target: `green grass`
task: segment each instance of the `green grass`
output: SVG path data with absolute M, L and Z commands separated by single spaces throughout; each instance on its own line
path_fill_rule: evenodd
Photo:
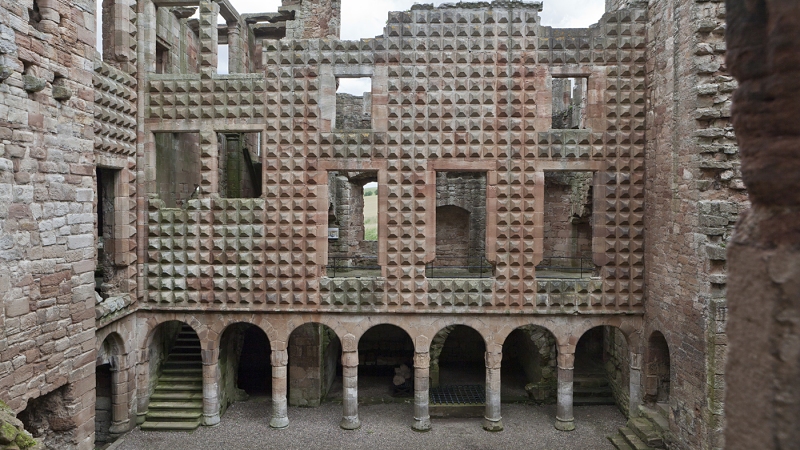
M 377 218 L 378 212 L 378 208 L 377 195 L 364 196 L 364 223 L 365 225 L 364 240 L 375 241 L 378 239 L 378 222 Z M 375 192 L 378 188 L 371 188 L 369 189 L 365 189 L 365 192 L 371 190 Z

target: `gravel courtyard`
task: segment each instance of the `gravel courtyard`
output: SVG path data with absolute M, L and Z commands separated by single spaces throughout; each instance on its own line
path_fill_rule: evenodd
M 328 402 L 317 408 L 303 408 L 293 407 L 289 409 L 290 426 L 281 430 L 271 429 L 268 425 L 271 408 L 268 398 L 257 398 L 249 401 L 236 403 L 230 407 L 216 428 L 201 427 L 192 433 L 160 432 L 143 432 L 137 428 L 123 437 L 110 447 L 114 450 L 293 449 L 373 449 L 402 450 L 425 449 L 567 449 L 585 450 L 614 448 L 605 438 L 625 423 L 625 419 L 615 406 L 587 406 L 574 408 L 576 431 L 562 433 L 554 428 L 555 406 L 534 406 L 522 404 L 503 404 L 503 421 L 506 429 L 498 434 L 482 430 L 480 419 L 433 419 L 432 430 L 426 433 L 415 432 L 410 427 L 412 412 L 412 404 L 386 404 L 360 405 L 359 410 L 362 426 L 357 431 L 346 431 L 339 428 L 342 405 Z

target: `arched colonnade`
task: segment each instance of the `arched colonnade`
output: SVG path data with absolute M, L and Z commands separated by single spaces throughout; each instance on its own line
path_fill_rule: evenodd
M 414 412 L 412 428 L 421 431 L 430 430 L 429 397 L 432 340 L 441 330 L 456 325 L 469 327 L 478 332 L 485 342 L 486 402 L 483 424 L 485 429 L 495 431 L 503 429 L 500 400 L 500 372 L 504 342 L 512 331 L 530 325 L 541 327 L 551 332 L 557 344 L 557 412 L 554 425 L 557 429 L 567 431 L 575 428 L 572 407 L 573 375 L 577 343 L 586 331 L 599 326 L 615 326 L 625 337 L 629 348 L 630 411 L 635 411 L 642 400 L 642 359 L 640 340 L 641 316 L 502 316 L 366 314 L 323 314 L 235 313 L 231 312 L 193 313 L 141 311 L 98 331 L 98 354 L 113 358 L 112 371 L 113 383 L 112 432 L 123 432 L 142 422 L 147 411 L 149 399 L 147 394 L 152 383 L 148 348 L 159 325 L 172 321 L 188 324 L 199 337 L 203 371 L 203 425 L 212 426 L 220 422 L 219 362 L 222 335 L 229 326 L 243 323 L 258 327 L 269 339 L 272 378 L 272 427 L 281 428 L 289 425 L 287 393 L 289 355 L 288 346 L 291 333 L 302 325 L 313 323 L 329 327 L 340 340 L 343 393 L 343 413 L 340 425 L 347 430 L 360 427 L 358 411 L 358 340 L 371 328 L 378 325 L 393 325 L 405 331 L 413 342 Z M 101 347 L 109 340 L 113 341 L 112 355 Z

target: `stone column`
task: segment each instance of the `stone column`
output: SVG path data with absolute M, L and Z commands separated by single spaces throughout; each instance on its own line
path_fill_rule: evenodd
M 198 58 L 202 78 L 210 78 L 217 73 L 218 51 L 218 42 L 217 19 L 219 15 L 219 4 L 210 0 L 201 0 L 199 3 L 199 22 L 200 26 L 199 30 L 200 46 Z
M 358 388 L 357 384 L 358 380 L 357 376 L 358 364 L 358 351 L 343 351 L 342 355 L 343 377 L 343 417 L 340 423 L 340 427 L 347 430 L 352 430 L 357 429 L 361 426 L 358 414 Z
M 130 429 L 129 404 L 129 369 L 127 365 L 127 355 L 121 355 L 112 357 L 112 422 L 109 431 L 112 435 L 120 435 Z
M 423 353 L 415 353 L 414 364 L 414 421 L 411 428 L 416 431 L 430 431 L 431 425 L 429 411 L 429 380 L 430 355 L 427 351 Z
M 642 403 L 641 365 L 643 357 L 642 354 L 630 351 L 629 356 L 630 363 L 629 374 L 629 413 L 630 417 L 639 417 L 639 407 Z
M 149 353 L 147 349 L 139 350 L 139 363 L 135 366 L 136 374 L 137 391 L 141 393 L 145 393 L 149 392 Z M 137 395 L 136 421 L 136 425 L 140 425 L 145 422 L 146 415 L 148 411 L 149 401 L 149 395 L 143 395 Z
M 227 26 L 228 34 L 227 38 L 229 55 L 228 56 L 228 69 L 229 73 L 241 73 L 245 72 L 244 67 L 244 62 L 242 44 L 240 35 L 241 31 L 241 28 L 238 22 L 235 21 L 231 22 L 227 22 Z
M 219 412 L 220 408 L 219 398 L 218 365 L 218 358 L 214 357 L 212 363 L 207 363 L 204 357 L 203 368 L 203 426 L 215 426 L 219 424 L 220 420 Z
M 502 431 L 503 427 L 501 413 L 501 372 L 502 346 L 497 344 L 487 345 L 487 350 L 485 354 L 486 374 L 486 398 L 485 415 L 483 423 L 483 428 L 488 431 Z
M 559 352 L 558 357 L 558 380 L 557 403 L 557 413 L 556 417 L 555 428 L 562 431 L 570 431 L 575 430 L 573 412 L 573 382 L 574 360 L 574 353 L 565 353 Z
M 285 428 L 289 425 L 287 409 L 287 380 L 288 350 L 273 350 L 271 354 L 272 372 L 272 400 L 273 408 L 272 417 L 269 424 L 271 428 Z

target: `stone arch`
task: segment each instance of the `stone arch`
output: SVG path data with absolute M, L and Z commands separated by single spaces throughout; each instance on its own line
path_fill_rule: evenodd
M 618 324 L 602 321 L 584 330 L 575 346 L 575 353 L 573 395 L 573 401 L 574 405 L 591 404 L 616 404 L 623 412 L 627 412 L 630 405 L 630 355 L 629 336 Z
M 650 335 L 647 342 L 645 370 L 645 396 L 644 400 L 648 402 L 665 402 L 669 401 L 671 374 L 671 364 L 669 345 L 663 333 L 655 329 Z
M 147 318 L 145 323 L 143 345 L 141 349 L 142 359 L 138 362 L 137 375 L 137 423 L 142 423 L 151 420 L 148 415 L 150 399 L 156 390 L 158 378 L 166 364 L 172 349 L 182 330 L 191 330 L 199 343 L 195 356 L 195 364 L 200 363 L 199 367 L 205 374 L 205 367 L 215 364 L 217 355 L 211 348 L 209 334 L 207 327 L 193 315 L 175 314 L 155 314 Z M 212 384 L 203 383 L 203 398 L 216 398 L 217 394 Z M 212 408 L 203 403 L 204 414 Z M 197 381 L 203 381 L 202 373 Z M 194 349 L 189 351 L 194 354 Z
M 413 340 L 408 332 L 395 324 L 387 323 L 373 324 L 359 336 L 358 343 L 359 370 L 358 374 L 359 392 L 363 387 L 371 391 L 370 396 L 383 396 L 390 391 L 393 396 L 411 396 L 413 392 L 413 373 L 415 350 Z
M 265 316 L 261 315 L 258 316 L 250 315 L 243 317 L 239 315 L 225 315 L 216 319 L 207 327 L 209 334 L 217 336 L 219 338 L 210 341 L 207 349 L 212 350 L 217 350 L 220 346 L 222 337 L 226 329 L 232 325 L 239 324 L 246 324 L 254 326 L 260 329 L 267 337 L 271 349 L 277 349 L 279 338 L 278 330 L 269 322 Z
M 144 328 L 145 332 L 143 341 L 141 343 L 140 349 L 146 352 L 148 347 L 151 345 L 154 335 L 159 326 L 167 322 L 174 321 L 183 323 L 191 327 L 199 337 L 202 343 L 207 335 L 209 331 L 205 324 L 192 315 L 170 314 L 156 314 L 151 316 L 145 321 Z M 214 348 L 207 345 L 205 348 Z M 143 362 L 147 362 L 146 358 Z
M 508 398 L 530 399 L 537 402 L 546 403 L 554 403 L 556 399 L 558 361 L 557 363 L 558 347 L 556 337 L 549 329 L 541 325 L 528 324 L 517 327 L 505 334 L 502 348 L 503 354 L 501 370 L 503 397 Z
M 95 375 L 96 398 L 95 403 L 95 435 L 96 442 L 103 443 L 111 442 L 128 428 L 130 410 L 129 405 L 128 367 L 124 340 L 117 332 L 113 331 L 107 333 L 103 339 L 98 339 Z
M 218 360 L 218 374 L 220 414 L 223 414 L 229 405 L 235 402 L 247 399 L 251 394 L 262 395 L 271 392 L 271 348 L 269 336 L 262 328 L 248 321 L 231 321 L 223 329 L 217 344 Z
M 430 372 L 431 388 L 439 387 L 440 383 L 440 377 L 442 353 L 445 349 L 445 345 L 448 339 L 454 332 L 458 332 L 459 336 L 465 338 L 464 341 L 460 341 L 464 346 L 463 351 L 475 353 L 478 350 L 472 347 L 474 343 L 474 335 L 480 336 L 480 341 L 483 345 L 483 350 L 479 352 L 481 361 L 485 364 L 484 356 L 491 343 L 487 342 L 484 334 L 475 328 L 467 324 L 457 323 L 451 323 L 443 326 L 434 336 L 431 340 L 430 347 Z M 478 355 L 469 355 L 473 357 L 474 361 L 468 361 L 471 363 L 478 363 Z M 473 338 L 473 342 L 468 341 L 469 338 Z

